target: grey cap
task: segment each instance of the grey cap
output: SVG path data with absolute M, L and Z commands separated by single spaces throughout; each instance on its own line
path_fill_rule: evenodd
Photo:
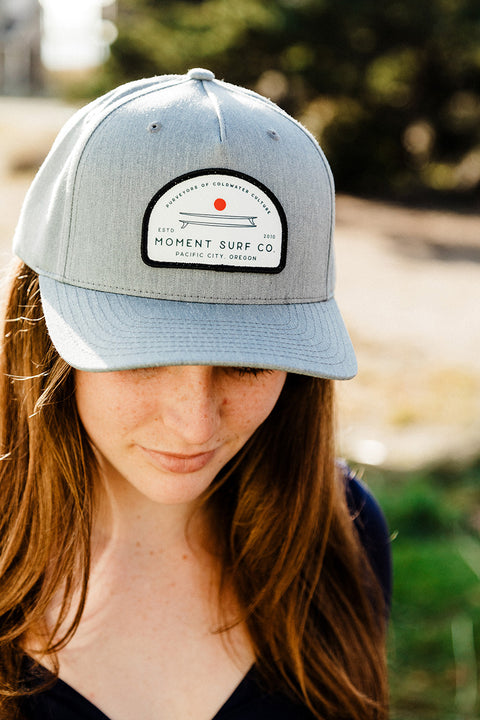
M 334 185 L 328 163 L 314 138 L 296 121 L 270 101 L 253 92 L 215 79 L 212 72 L 197 68 L 182 76 L 161 76 L 132 82 L 113 90 L 76 113 L 63 128 L 27 194 L 14 239 L 14 252 L 40 275 L 40 289 L 48 329 L 58 353 L 75 368 L 96 371 L 179 364 L 200 364 L 275 368 L 308 375 L 344 379 L 357 373 L 354 351 L 334 299 Z

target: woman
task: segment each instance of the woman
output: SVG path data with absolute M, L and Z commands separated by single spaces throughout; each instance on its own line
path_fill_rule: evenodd
M 281 109 L 252 92 L 216 80 L 209 70 L 193 69 L 185 76 L 166 76 L 133 82 L 114 90 L 77 113 L 63 129 L 27 195 L 13 245 L 21 261 L 13 272 L 6 315 L 3 351 L 1 501 L 0 691 L 2 718 L 179 719 L 302 718 L 362 720 L 387 717 L 385 651 L 386 604 L 390 594 L 388 537 L 378 506 L 346 468 L 334 464 L 333 379 L 351 378 L 357 370 L 353 350 L 333 297 L 333 185 L 326 158 L 312 137 Z

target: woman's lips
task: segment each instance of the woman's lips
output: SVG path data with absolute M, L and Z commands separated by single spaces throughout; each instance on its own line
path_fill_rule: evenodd
M 180 474 L 186 474 L 195 472 L 202 469 L 213 457 L 216 452 L 216 450 L 190 455 L 155 451 L 144 447 L 140 446 L 141 450 L 153 461 L 156 466 L 165 471 Z

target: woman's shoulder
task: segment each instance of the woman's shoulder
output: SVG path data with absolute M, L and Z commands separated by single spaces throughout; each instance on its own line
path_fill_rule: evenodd
M 345 462 L 339 460 L 338 464 L 345 487 L 346 501 L 359 538 L 366 552 L 373 569 L 382 587 L 387 607 L 391 606 L 392 584 L 392 570 L 391 539 L 386 519 L 379 504 L 369 488 Z

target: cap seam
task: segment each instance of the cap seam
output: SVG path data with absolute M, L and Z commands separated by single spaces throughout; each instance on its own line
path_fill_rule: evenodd
M 227 140 L 226 131 L 226 127 L 217 97 L 206 84 L 207 83 L 211 84 L 211 81 L 201 81 L 203 89 L 211 103 L 217 117 L 219 128 L 219 132 L 220 142 L 223 143 Z
M 264 296 L 260 297 L 249 296 L 248 300 L 262 300 L 262 303 L 240 302 L 218 302 L 218 296 L 212 295 L 213 296 L 174 293 L 167 298 L 164 296 L 158 297 L 148 294 L 138 294 L 138 289 L 129 287 L 115 286 L 109 286 L 98 283 L 89 282 L 87 286 L 83 281 L 72 278 L 68 281 L 63 278 L 56 277 L 54 274 L 47 274 L 40 269 L 32 268 L 42 276 L 47 277 L 62 285 L 69 285 L 83 289 L 101 292 L 130 295 L 136 297 L 142 297 L 155 299 L 170 300 L 180 299 L 184 301 L 192 300 L 207 301 L 216 300 L 216 304 L 246 305 L 253 304 L 261 304 L 265 305 L 283 303 L 287 304 L 300 303 L 308 303 L 325 302 L 334 298 L 334 293 L 330 294 L 324 298 L 314 297 L 302 297 L 286 298 L 283 296 L 269 298 L 267 303 Z

